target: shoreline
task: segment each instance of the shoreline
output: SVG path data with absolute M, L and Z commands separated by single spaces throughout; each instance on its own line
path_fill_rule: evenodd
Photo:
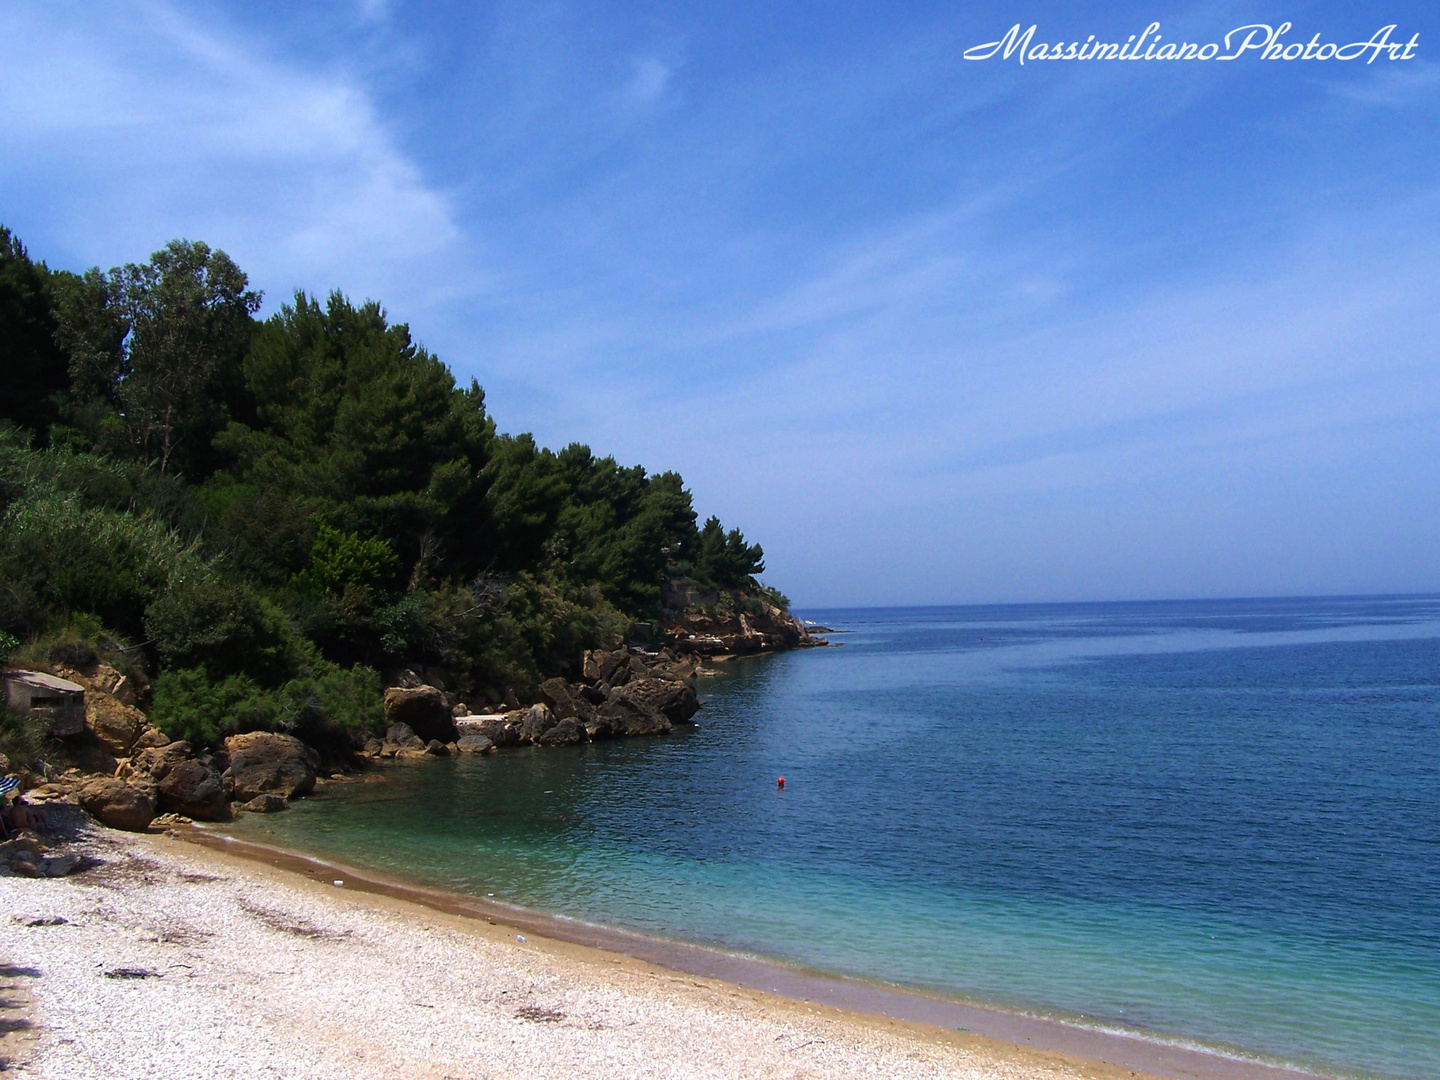
M 33 1080 L 361 1080 L 391 1075 L 438 1080 L 598 1080 L 621 1077 L 817 1080 L 1134 1080 L 1134 1071 L 918 1022 L 894 1020 L 676 972 L 646 960 L 542 935 L 527 936 L 505 921 L 451 913 L 379 890 L 335 887 L 312 862 L 309 875 L 166 834 L 119 834 L 83 827 L 74 838 L 89 866 L 69 878 L 11 878 L 0 898 L 0 969 L 28 983 L 33 1051 L 0 1045 L 8 1067 Z
M 1158 1035 L 1131 1033 L 1025 1013 L 893 985 L 804 969 L 776 961 L 535 911 L 461 893 L 405 881 L 389 875 L 290 849 L 233 836 L 220 827 L 195 825 L 166 835 L 206 851 L 262 865 L 284 874 L 319 883 L 343 880 L 346 893 L 381 897 L 463 919 L 499 925 L 598 953 L 623 956 L 672 972 L 709 979 L 791 1003 L 835 1009 L 852 1016 L 948 1032 L 960 1032 L 1023 1051 L 1059 1056 L 1089 1065 L 1175 1080 L 1325 1080 L 1325 1075 L 1294 1066 L 1276 1065 Z

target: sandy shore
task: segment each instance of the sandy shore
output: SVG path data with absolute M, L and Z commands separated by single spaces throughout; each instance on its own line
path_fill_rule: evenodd
M 711 1077 L 1001 1077 L 1019 1080 L 1131 1077 L 1136 1073 L 936 1027 L 874 1018 L 678 973 L 634 959 L 431 909 L 393 897 L 353 892 L 162 836 L 129 836 L 95 829 L 84 844 L 100 864 L 66 879 L 4 878 L 0 888 L 0 1048 L 26 1077 L 84 1080 L 91 1078 L 250 1078 Z

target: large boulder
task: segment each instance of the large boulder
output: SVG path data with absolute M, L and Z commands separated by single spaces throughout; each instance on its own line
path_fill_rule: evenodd
M 263 794 L 276 794 L 288 799 L 309 793 L 314 787 L 318 759 L 312 750 L 293 736 L 266 732 L 255 732 L 228 737 L 224 744 L 231 765 L 224 775 L 230 783 L 234 800 L 245 802 Z
M 141 749 L 131 761 L 132 769 L 147 774 L 155 782 L 157 809 L 203 820 L 222 820 L 228 817 L 228 791 L 224 776 L 208 761 L 195 760 L 188 743 L 179 740 L 163 747 Z
M 108 827 L 130 831 L 145 831 L 155 816 L 155 799 L 149 786 L 129 783 L 114 777 L 96 777 L 82 784 L 76 793 L 82 807 L 95 818 Z
M 587 730 L 576 718 L 565 718 L 541 734 L 535 741 L 541 745 L 571 745 L 587 741 Z
M 271 793 L 257 796 L 238 806 L 239 810 L 254 813 L 272 813 L 282 811 L 288 808 L 288 801 L 280 795 Z
M 481 754 L 490 752 L 496 748 L 492 739 L 484 735 L 478 734 L 462 734 L 457 741 L 457 751 L 462 754 Z
M 521 722 L 519 732 L 520 742 L 536 743 L 542 735 L 556 724 L 556 720 L 550 709 L 544 703 L 537 703 L 530 708 Z
M 105 691 L 92 688 L 85 693 L 85 723 L 105 750 L 117 758 L 128 756 L 137 739 L 148 727 L 148 721 L 142 712 Z
M 612 692 L 610 701 L 629 701 L 643 710 L 659 713 L 673 723 L 682 723 L 690 721 L 700 707 L 694 689 L 686 682 L 675 677 L 661 678 L 647 676 L 633 679 Z
M 228 817 L 228 795 L 224 778 L 214 767 L 192 759 L 176 765 L 157 784 L 157 797 L 160 809 L 202 820 L 222 820 Z
M 624 681 L 628 674 L 629 653 L 626 649 L 608 650 L 587 650 L 582 657 L 582 674 L 585 681 L 592 684 L 603 683 L 611 685 Z
M 384 691 L 385 718 L 389 725 L 406 724 L 423 743 L 435 738 L 445 743 L 452 741 L 458 736 L 450 708 L 442 692 L 433 686 L 423 685 L 415 687 L 391 686 Z
M 170 737 L 157 728 L 149 727 L 142 732 L 131 748 L 132 755 L 143 749 L 168 745 L 171 741 Z
M 596 717 L 586 728 L 591 738 L 600 739 L 604 738 L 667 734 L 671 729 L 673 723 L 663 714 L 634 699 L 616 695 L 597 710 Z
M 557 719 L 578 718 L 582 723 L 593 716 L 594 705 L 563 679 L 557 677 L 547 680 L 540 685 L 539 691 L 543 700 Z
M 135 751 L 131 760 L 131 767 L 135 772 L 142 773 L 155 780 L 160 779 L 169 772 L 171 768 L 186 760 L 192 759 L 194 755 L 191 745 L 185 741 L 171 741 L 159 746 L 142 748 Z

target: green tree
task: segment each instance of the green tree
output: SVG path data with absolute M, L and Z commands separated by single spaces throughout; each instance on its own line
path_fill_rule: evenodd
M 273 498 L 305 499 L 337 529 L 389 540 L 403 565 L 450 558 L 461 571 L 476 564 L 478 539 L 484 522 L 485 469 L 495 431 L 478 384 L 460 390 L 445 365 L 414 343 L 405 324 L 390 325 L 378 303 L 355 306 L 337 292 L 324 304 L 300 292 L 264 324 L 255 335 L 243 368 L 255 405 L 254 421 L 232 423 L 215 444 L 233 458 L 235 478 Z
M 57 400 L 68 388 L 68 367 L 66 357 L 54 338 L 57 326 L 52 310 L 54 304 L 50 273 L 44 263 L 32 262 L 23 244 L 5 227 L 0 225 L 0 388 L 0 416 L 37 433 L 44 440 L 49 424 L 58 417 Z
M 69 282 L 60 308 L 60 339 L 68 345 L 73 358 L 72 379 L 82 396 L 113 402 L 132 453 L 165 475 L 176 465 L 182 448 L 201 461 L 207 457 L 211 437 L 223 426 L 240 382 L 239 367 L 261 297 L 247 288 L 248 279 L 229 256 L 202 243 L 176 240 L 152 255 L 148 262 L 115 268 L 106 276 L 95 270 Z
M 695 533 L 695 516 L 690 495 L 677 473 L 649 476 L 641 465 L 623 469 L 612 457 L 595 458 L 588 447 L 573 443 L 557 455 L 570 495 L 557 523 L 554 549 L 575 585 L 598 584 L 605 598 L 635 618 L 647 618 L 654 614 L 663 580 L 670 574 L 674 557 Z
M 740 530 L 732 528 L 727 534 L 717 517 L 711 516 L 700 529 L 695 545 L 693 563 L 695 577 L 702 582 L 710 583 L 723 589 L 738 589 L 753 585 L 753 576 L 764 572 L 764 553 L 759 544 L 747 544 Z

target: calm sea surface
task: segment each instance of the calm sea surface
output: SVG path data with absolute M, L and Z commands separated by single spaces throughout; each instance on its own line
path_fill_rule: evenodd
M 1344 1075 L 1440 1078 L 1440 597 L 1410 597 L 824 611 L 804 614 L 843 629 L 843 647 L 748 660 L 701 684 L 701 727 L 664 739 L 533 749 L 393 769 L 388 783 L 335 788 L 275 818 L 242 818 L 236 832 L 434 884 L 551 912 L 1094 1024 L 1215 1046 Z

